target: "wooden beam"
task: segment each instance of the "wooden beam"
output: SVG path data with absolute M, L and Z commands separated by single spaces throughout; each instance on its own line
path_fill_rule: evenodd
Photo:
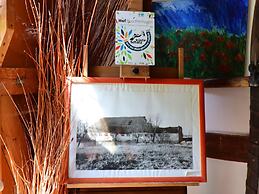
M 14 8 L 14 4 L 13 0 L 4 0 L 0 2 L 0 45 L 0 67 L 2 66 L 8 50 L 12 39 L 14 34 L 15 16 L 16 13 Z
M 29 14 L 32 19 L 32 14 L 29 8 L 28 10 L 24 1 L 14 0 L 1 0 L 2 2 L 6 1 L 9 7 L 9 12 L 7 9 L 7 22 L 10 30 L 13 30 L 13 35 L 9 43 L 10 37 L 8 37 L 7 41 L 3 42 L 0 48 L 0 51 L 5 53 L 1 53 L 0 58 L 2 67 L 14 68 L 21 67 L 30 67 L 34 68 L 36 66 L 30 56 L 34 56 L 35 50 L 37 47 L 37 42 L 34 35 L 32 23 L 29 19 Z M 3 58 L 2 54 L 6 55 Z M 10 31 L 8 34 L 10 36 Z
M 9 47 L 14 33 L 14 29 L 7 29 L 2 42 L 0 46 L 0 67 L 2 66 L 7 53 Z
M 23 88 L 24 88 L 26 92 L 33 93 L 37 92 L 38 88 L 38 84 L 36 70 L 32 68 L 0 68 L 0 96 L 7 95 L 7 90 L 11 95 L 15 95 L 24 94 Z
M 207 88 L 214 88 L 231 87 L 249 87 L 248 77 L 240 77 L 242 78 L 237 78 L 221 79 L 205 79 L 204 82 L 204 86 Z
M 207 157 L 212 158 L 231 161 L 243 162 L 247 162 L 248 160 L 248 151 L 249 137 L 245 135 L 232 135 L 213 133 L 207 133 L 206 136 L 206 147 Z

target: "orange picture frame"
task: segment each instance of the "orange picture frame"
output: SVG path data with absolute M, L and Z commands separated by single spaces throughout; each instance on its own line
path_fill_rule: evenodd
M 71 141 L 69 151 L 69 155 L 68 184 L 85 184 L 90 188 L 97 184 L 117 184 L 117 187 L 131 183 L 145 183 L 149 184 L 158 183 L 167 183 L 171 184 L 180 183 L 195 183 L 206 182 L 207 178 L 206 173 L 205 132 L 204 93 L 203 80 L 156 79 L 130 79 L 124 80 L 117 78 L 72 78 L 70 81 L 70 101 L 71 121 Z M 167 166 L 160 166 L 161 169 L 154 169 L 151 161 L 133 161 L 138 164 L 126 166 L 123 170 L 124 165 L 118 166 L 112 164 L 112 156 L 123 157 L 105 146 L 112 145 L 124 156 L 133 155 L 133 159 L 129 159 L 128 163 L 131 163 L 138 154 L 133 151 L 137 148 L 142 155 L 145 150 L 149 150 L 151 160 L 156 161 L 157 157 L 153 157 L 153 152 L 158 153 L 155 147 L 166 147 L 160 152 L 167 153 L 168 148 L 165 146 L 174 147 L 185 147 L 191 150 L 191 163 L 188 167 L 184 166 L 180 171 L 170 169 L 170 165 L 174 168 L 173 163 Z M 132 105 L 140 106 L 152 102 L 151 112 L 156 112 L 156 107 L 161 106 L 165 109 L 172 107 L 168 104 L 163 104 L 166 98 L 174 98 L 175 101 L 185 99 L 189 104 L 184 102 L 178 107 L 184 107 L 190 105 L 195 109 L 191 116 L 185 115 L 179 116 L 172 114 L 177 118 L 186 117 L 182 121 L 176 122 L 183 130 L 183 136 L 180 143 L 172 140 L 175 123 L 170 121 L 163 121 L 158 124 L 157 134 L 149 134 L 149 130 L 154 130 L 154 126 L 145 113 L 150 112 L 140 108 L 136 112 L 132 111 L 121 111 L 118 109 L 132 109 Z M 195 119 L 194 123 L 197 127 L 190 132 L 183 129 L 192 125 L 183 122 L 189 120 Z M 122 125 L 127 121 L 133 123 L 142 122 L 142 126 L 151 126 L 143 130 L 136 125 Z M 182 108 L 185 110 L 176 110 L 182 114 L 186 114 L 191 109 L 187 108 Z M 174 117 L 162 115 L 160 119 L 169 120 Z M 95 118 L 97 105 L 99 109 L 104 109 L 102 114 L 98 113 Z M 160 97 L 160 93 L 165 93 L 163 96 L 163 101 L 157 102 Z M 192 90 L 191 95 L 181 96 L 184 93 L 188 94 L 188 90 Z M 126 157 L 118 159 L 117 164 L 123 161 Z M 131 133 L 142 135 L 138 139 Z M 149 101 L 150 95 L 156 101 Z M 110 103 L 104 102 L 102 98 L 106 98 Z M 165 141 L 162 137 L 170 137 Z M 190 153 L 186 149 L 183 154 Z M 148 163 L 143 169 L 143 163 Z M 117 125 L 122 126 L 119 130 Z M 152 137 L 157 138 L 154 142 Z M 123 137 L 128 139 L 124 141 Z M 120 94 L 118 98 L 117 92 Z M 98 102 L 93 102 L 97 99 Z

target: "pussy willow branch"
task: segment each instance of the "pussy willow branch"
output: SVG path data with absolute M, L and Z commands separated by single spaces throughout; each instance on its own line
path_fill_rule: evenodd
M 93 20 L 96 10 L 98 2 L 98 0 L 95 0 L 95 2 L 93 10 L 91 15 L 90 22 L 87 34 L 86 43 L 85 45 L 88 45 L 90 36 L 91 28 L 92 28 Z

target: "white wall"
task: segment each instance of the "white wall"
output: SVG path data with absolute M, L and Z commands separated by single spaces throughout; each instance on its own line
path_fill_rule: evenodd
M 249 117 L 250 95 L 249 88 L 221 88 L 217 89 L 205 89 L 205 102 L 206 124 L 206 132 L 212 132 L 228 133 L 249 134 Z M 247 165 L 244 163 L 234 162 L 219 160 L 211 159 L 207 159 L 208 182 L 201 185 L 197 187 L 188 187 L 188 194 L 245 194 L 245 185 L 247 169 Z
M 238 133 L 245 134 L 249 133 L 249 117 L 250 112 L 249 108 L 250 104 L 250 93 L 249 88 L 218 88 L 216 89 L 205 89 L 205 102 L 206 124 L 206 128 L 208 132 L 212 131 L 213 132 L 234 133 Z
M 245 188 L 246 174 L 247 172 L 245 163 L 232 162 L 212 159 L 208 159 L 208 183 L 204 184 L 200 184 L 202 185 L 198 187 L 189 187 L 188 190 L 188 194 L 245 194 Z

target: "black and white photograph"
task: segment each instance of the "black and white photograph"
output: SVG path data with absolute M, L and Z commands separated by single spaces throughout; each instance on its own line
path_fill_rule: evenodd
M 79 123 L 77 130 L 76 168 L 78 170 L 139 170 L 162 169 L 192 169 L 192 136 L 183 136 L 183 131 L 181 126 L 173 127 L 159 127 L 159 120 L 147 120 L 146 117 L 115 117 L 113 118 L 102 118 L 94 125 L 90 126 L 86 123 Z M 106 149 L 109 146 L 115 148 L 112 152 Z
M 199 94 L 199 85 L 191 84 L 143 84 L 117 83 L 113 84 L 105 83 L 88 83 L 86 84 L 74 83 L 71 88 L 71 137 L 69 157 L 69 178 L 109 178 L 158 177 L 201 177 L 202 162 L 201 143 L 201 120 Z

